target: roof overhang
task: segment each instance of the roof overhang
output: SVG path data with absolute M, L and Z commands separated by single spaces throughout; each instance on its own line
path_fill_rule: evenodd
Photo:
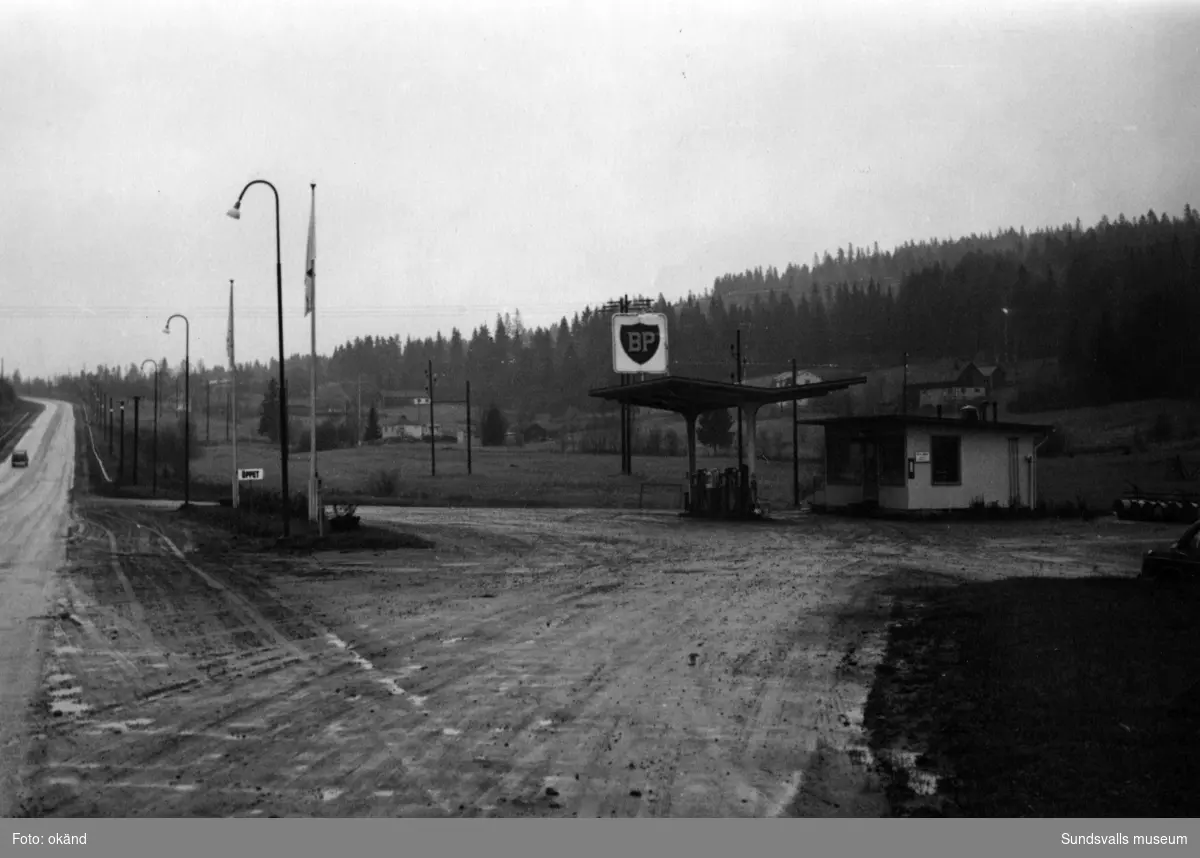
M 922 415 L 895 415 L 872 415 L 803 420 L 797 420 L 801 424 L 858 431 L 900 429 L 909 426 L 974 431 L 1001 432 L 1040 435 L 1050 435 L 1054 428 L 1048 425 L 1019 423 L 978 419 L 968 419 Z
M 666 376 L 622 386 L 614 386 L 589 390 L 589 396 L 635 406 L 695 415 L 721 409 L 756 406 L 819 397 L 867 382 L 866 376 L 860 376 L 785 387 L 765 387 L 675 376 Z

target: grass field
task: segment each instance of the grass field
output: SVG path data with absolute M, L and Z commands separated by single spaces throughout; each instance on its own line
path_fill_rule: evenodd
M 428 443 L 399 443 L 319 453 L 319 469 L 326 495 L 373 495 L 425 503 L 636 507 L 643 482 L 668 482 L 683 485 L 686 481 L 687 457 L 634 457 L 632 477 L 620 475 L 619 456 L 560 453 L 549 446 L 517 448 L 472 448 L 472 474 L 468 476 L 465 445 L 439 445 L 436 451 L 436 475 L 431 475 L 430 449 Z M 758 462 L 759 498 L 779 508 L 792 503 L 792 465 L 790 461 Z M 191 465 L 195 481 L 227 485 L 233 469 L 232 445 L 216 444 L 205 448 L 203 457 Z M 263 488 L 279 488 L 278 447 L 262 442 L 240 442 L 238 452 L 239 467 L 265 469 Z M 306 486 L 309 465 L 308 454 L 293 454 L 289 459 L 289 488 L 299 491 Z M 678 507 L 678 493 L 666 488 L 647 489 L 645 506 Z M 736 467 L 736 456 L 698 457 L 699 468 Z M 398 474 L 394 493 L 384 493 L 371 484 L 383 472 Z M 818 463 L 801 462 L 801 494 L 807 494 Z
M 618 456 L 562 453 L 554 442 L 523 447 L 487 448 L 472 446 L 473 474 L 467 475 L 465 445 L 439 444 L 436 451 L 436 476 L 430 476 L 430 447 L 424 441 L 321 452 L 320 471 L 327 495 L 377 496 L 412 503 L 636 507 L 642 482 L 684 482 L 687 458 L 634 456 L 634 477 L 621 476 Z M 1136 435 L 1151 443 L 1147 449 L 1124 454 L 1085 454 L 1038 459 L 1041 499 L 1052 504 L 1082 499 L 1092 510 L 1106 510 L 1134 484 L 1146 492 L 1200 491 L 1200 481 L 1183 481 L 1173 477 L 1171 464 L 1178 455 L 1189 469 L 1200 466 L 1200 441 L 1188 438 L 1188 427 L 1200 423 L 1200 404 L 1173 400 L 1153 400 L 1095 408 L 1010 416 L 1021 421 L 1053 424 L 1067 433 L 1073 448 L 1132 444 Z M 788 419 L 776 418 L 762 423 L 765 433 L 782 435 L 786 451 L 781 461 L 759 462 L 760 497 L 775 509 L 791 504 L 793 495 Z M 203 456 L 191 465 L 198 493 L 224 492 L 232 469 L 231 446 L 224 441 L 224 422 L 212 422 L 212 443 L 204 446 Z M 253 435 L 251 421 L 245 421 L 239 447 L 241 467 L 264 467 L 266 487 L 278 487 L 278 448 Z M 808 426 L 801 437 L 801 499 L 808 496 L 813 478 L 821 472 L 821 432 Z M 291 489 L 304 491 L 308 473 L 308 455 L 296 452 L 290 457 L 289 480 Z M 651 489 L 646 495 L 646 506 L 674 506 L 679 496 L 668 489 Z M 1173 425 L 1170 442 L 1153 443 L 1154 425 L 1165 413 Z M 734 466 L 736 456 L 709 457 L 702 450 L 698 462 L 701 468 Z M 643 418 L 638 424 L 644 428 L 671 426 L 669 414 Z M 397 474 L 393 492 L 371 484 L 384 472 Z M 205 439 L 203 422 L 196 433 Z

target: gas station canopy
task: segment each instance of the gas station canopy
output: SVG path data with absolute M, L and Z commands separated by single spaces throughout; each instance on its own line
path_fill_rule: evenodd
M 768 404 L 813 398 L 846 389 L 866 382 L 866 376 L 859 376 L 785 387 L 770 387 L 723 382 L 675 376 L 666 376 L 622 386 L 605 387 L 589 391 L 590 396 L 640 407 L 670 411 L 686 416 L 695 416 L 720 409 L 757 407 Z

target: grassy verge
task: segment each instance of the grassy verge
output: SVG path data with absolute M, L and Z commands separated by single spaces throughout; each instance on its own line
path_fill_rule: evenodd
M 936 795 L 921 797 L 907 772 L 897 772 L 888 795 L 898 815 L 962 815 L 970 817 L 1131 817 L 1200 815 L 1200 795 L 1193 782 L 1200 765 L 1200 649 L 1195 646 L 1196 596 L 1155 589 L 1133 578 L 1032 579 L 1028 578 L 899 593 L 884 662 L 879 669 L 865 712 L 873 750 L 882 760 L 901 747 L 922 754 L 916 766 L 942 776 Z

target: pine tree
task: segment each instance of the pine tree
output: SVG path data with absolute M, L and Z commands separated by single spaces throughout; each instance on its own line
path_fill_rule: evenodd
M 364 441 L 372 441 L 382 439 L 382 433 L 380 425 L 376 406 L 373 403 L 369 409 L 367 421 L 364 433 Z
M 279 441 L 279 405 L 278 384 L 275 378 L 270 378 L 267 385 L 267 390 L 260 408 L 260 416 L 258 434 L 267 436 L 272 443 Z

